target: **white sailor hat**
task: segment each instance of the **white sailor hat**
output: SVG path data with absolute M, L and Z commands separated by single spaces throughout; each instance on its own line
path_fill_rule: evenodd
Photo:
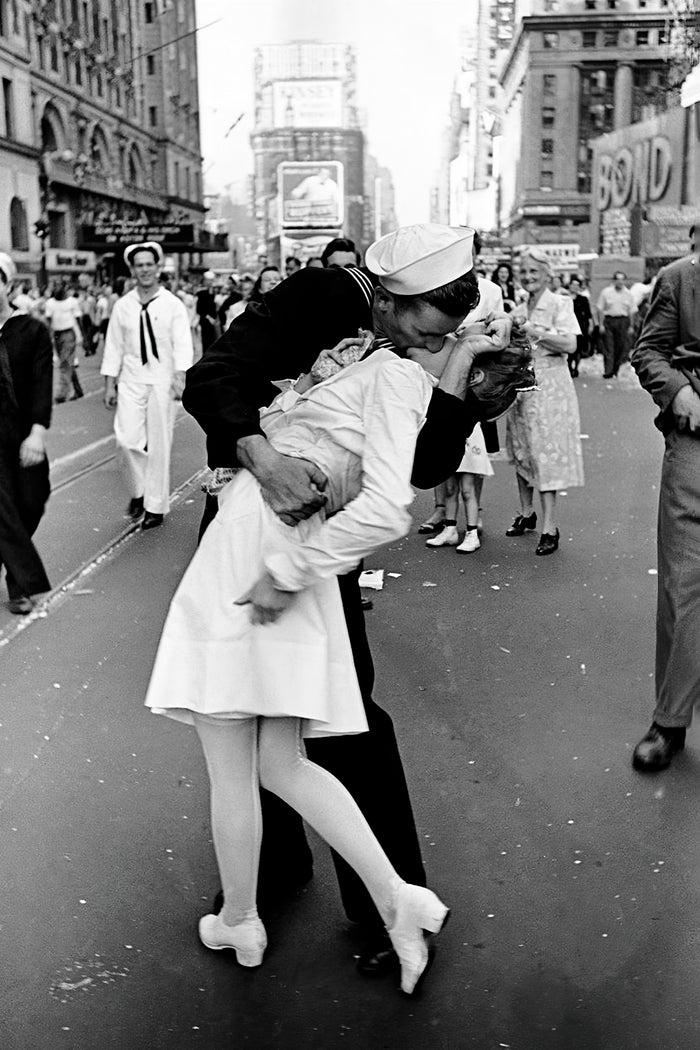
M 10 284 L 14 279 L 16 275 L 16 267 L 14 262 L 10 256 L 6 253 L 0 251 L 0 271 L 4 277 L 7 284 Z
M 446 285 L 467 273 L 473 268 L 473 243 L 475 230 L 465 227 L 458 228 L 432 223 L 424 223 L 400 228 L 370 245 L 365 256 L 365 266 L 379 278 L 380 283 L 387 291 L 400 295 L 417 295 Z
M 133 257 L 138 251 L 147 251 L 152 253 L 155 261 L 158 265 L 162 265 L 164 261 L 164 255 L 160 244 L 154 241 L 142 242 L 129 245 L 124 251 L 123 258 L 127 265 L 131 266 Z

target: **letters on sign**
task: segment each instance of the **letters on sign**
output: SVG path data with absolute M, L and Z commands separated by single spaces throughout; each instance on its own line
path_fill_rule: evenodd
M 656 136 L 636 143 L 633 147 L 621 147 L 613 155 L 601 154 L 598 164 L 598 210 L 603 211 L 611 207 L 618 208 L 637 203 L 642 204 L 655 202 L 662 199 L 670 181 L 672 164 L 670 140 L 663 136 Z

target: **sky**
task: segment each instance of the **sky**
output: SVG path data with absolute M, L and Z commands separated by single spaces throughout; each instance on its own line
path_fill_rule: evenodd
M 198 50 L 200 114 L 205 192 L 221 192 L 230 183 L 240 183 L 253 167 L 249 142 L 253 113 L 253 54 L 256 46 L 300 40 L 353 43 L 357 49 L 357 103 L 366 116 L 367 147 L 381 165 L 389 167 L 394 179 L 398 220 L 402 225 L 429 219 L 429 195 L 439 163 L 441 134 L 446 126 L 453 80 L 457 72 L 460 29 L 473 24 L 479 0 L 216 0 L 197 0 Z M 245 114 L 233 130 L 228 130 L 241 113 Z

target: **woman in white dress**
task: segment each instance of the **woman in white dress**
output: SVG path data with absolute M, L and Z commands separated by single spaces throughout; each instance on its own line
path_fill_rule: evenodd
M 420 365 L 380 346 L 365 358 L 319 382 L 307 376 L 279 397 L 261 416 L 265 435 L 277 451 L 315 463 L 328 478 L 326 510 L 292 528 L 282 523 L 263 500 L 257 480 L 245 470 L 238 470 L 219 496 L 220 510 L 205 534 L 173 600 L 163 632 L 146 701 L 151 710 L 195 725 L 202 743 L 211 783 L 212 832 L 224 893 L 223 911 L 200 920 L 200 938 L 208 948 L 233 948 L 241 965 L 260 966 L 267 939 L 256 910 L 256 883 L 261 831 L 259 784 L 292 805 L 362 877 L 385 924 L 401 963 L 401 990 L 412 993 L 429 959 L 424 931 L 438 933 L 449 911 L 432 891 L 402 882 L 349 793 L 333 776 L 304 757 L 303 736 L 360 733 L 367 729 L 336 579 L 377 548 L 406 534 L 410 528 L 411 474 L 415 446 L 435 381 Z
M 520 258 L 520 280 L 529 295 L 527 303 L 518 305 L 509 316 L 523 328 L 533 347 L 538 390 L 519 396 L 507 416 L 506 449 L 510 461 L 515 464 L 521 509 L 505 535 L 518 536 L 535 528 L 537 519 L 533 506 L 534 489 L 539 490 L 543 514 L 542 533 L 535 553 L 540 556 L 551 554 L 558 548 L 559 538 L 556 516 L 556 497 L 558 491 L 584 484 L 578 404 L 574 385 L 568 369 L 568 355 L 576 350 L 576 338 L 580 331 L 570 297 L 553 293 L 548 286 L 551 273 L 548 257 L 540 248 L 532 247 L 524 250 Z

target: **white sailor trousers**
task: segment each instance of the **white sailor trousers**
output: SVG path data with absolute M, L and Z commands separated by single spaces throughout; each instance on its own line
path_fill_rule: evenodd
M 170 383 L 148 384 L 138 382 L 127 375 L 119 378 L 117 403 L 114 428 L 128 490 L 131 497 L 143 497 L 145 510 L 152 513 L 167 514 L 169 509 L 170 477 L 170 459 L 174 425 L 178 404 L 172 396 Z

